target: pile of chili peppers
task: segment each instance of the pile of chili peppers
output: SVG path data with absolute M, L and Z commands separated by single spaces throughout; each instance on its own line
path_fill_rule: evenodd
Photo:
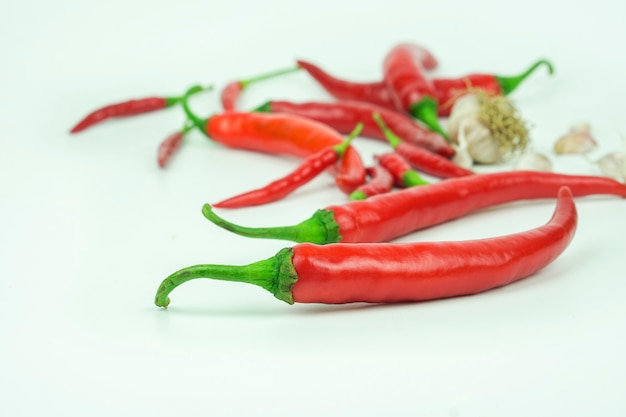
M 245 266 L 205 264 L 183 268 L 163 280 L 154 299 L 157 306 L 168 307 L 170 292 L 184 282 L 201 277 L 250 283 L 264 288 L 282 301 L 310 303 L 391 302 L 417 301 L 473 294 L 499 287 L 533 274 L 562 254 L 575 234 L 577 219 L 574 197 L 600 194 L 626 197 L 626 185 L 610 178 L 529 171 L 506 171 L 481 175 L 452 161 L 456 151 L 440 121 L 449 115 L 454 102 L 467 93 L 479 90 L 490 95 L 509 95 L 539 66 L 553 67 L 547 60 L 539 60 L 519 76 L 508 77 L 474 73 L 453 78 L 431 78 L 428 73 L 439 65 L 433 54 L 421 45 L 401 42 L 390 49 L 384 59 L 381 80 L 364 83 L 337 78 L 309 61 L 299 60 L 293 66 L 244 80 L 232 81 L 221 89 L 222 110 L 204 119 L 195 114 L 188 104 L 191 96 L 213 88 L 195 85 L 179 96 L 134 99 L 93 110 L 70 130 L 75 134 L 107 120 L 180 106 L 186 116 L 181 129 L 168 135 L 159 145 L 157 162 L 163 169 L 182 146 L 188 133 L 195 128 L 211 140 L 232 149 L 293 156 L 303 159 L 291 173 L 257 189 L 202 207 L 203 216 L 218 226 L 246 237 L 289 240 L 298 243 L 267 259 Z M 476 210 L 515 201 L 554 198 L 557 202 L 553 216 L 546 224 L 512 235 L 470 241 L 393 244 L 392 239 L 460 217 Z M 284 198 L 325 171 L 333 175 L 338 188 L 347 195 L 347 202 L 316 210 L 312 216 L 297 225 L 253 228 L 235 224 L 216 214 L 214 210 L 267 204 Z M 294 103 L 276 98 L 248 111 L 237 109 L 238 98 L 251 84 L 296 71 L 304 71 L 335 99 Z M 367 166 L 352 143 L 362 137 L 387 142 L 389 151 L 373 156 L 374 164 Z

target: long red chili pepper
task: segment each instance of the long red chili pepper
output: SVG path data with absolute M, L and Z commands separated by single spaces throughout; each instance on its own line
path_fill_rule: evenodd
M 130 100 L 105 106 L 91 112 L 75 125 L 70 131 L 70 133 L 78 133 L 94 125 L 109 119 L 121 117 L 132 116 L 155 111 L 171 107 L 181 102 L 183 96 L 176 96 L 174 97 L 150 97 Z M 188 90 L 188 96 L 212 88 L 210 87 L 195 86 Z
M 308 157 L 293 171 L 284 177 L 274 181 L 264 187 L 247 192 L 227 199 L 215 204 L 214 207 L 223 208 L 237 208 L 264 204 L 280 200 L 294 191 L 304 184 L 310 181 L 326 169 L 333 166 L 344 154 L 353 138 L 358 135 L 363 126 L 359 124 L 343 142 L 337 145 L 325 148 Z
M 322 87 L 334 97 L 341 100 L 361 101 L 369 102 L 393 110 L 402 110 L 395 105 L 390 93 L 383 82 L 358 83 L 349 81 L 335 77 L 323 70 L 318 66 L 303 60 L 298 60 L 297 64 L 319 83 Z M 419 58 L 421 58 L 421 64 L 425 70 L 432 70 L 438 66 L 438 61 L 429 50 L 419 45 L 412 45 L 416 50 L 420 50 Z
M 301 157 L 307 157 L 327 147 L 337 145 L 345 139 L 340 133 L 326 125 L 309 119 L 287 114 L 271 114 L 240 112 L 226 112 L 214 115 L 206 119 L 201 119 L 190 111 L 185 94 L 182 101 L 183 109 L 193 124 L 209 138 L 228 147 L 275 154 L 285 154 Z M 349 146 L 336 167 L 336 183 L 341 190 L 347 194 L 351 192 L 365 181 L 366 174 L 362 159 L 354 147 Z
M 447 134 L 440 125 L 437 116 L 437 110 L 438 104 L 436 100 L 437 95 L 432 81 L 426 76 L 424 67 L 422 63 L 424 50 L 412 44 L 405 43 L 394 46 L 386 55 L 383 64 L 383 79 L 397 108 L 402 108 L 424 123 L 432 130 L 447 138 Z
M 318 245 L 306 243 L 283 249 L 268 259 L 244 266 L 212 265 L 196 265 L 179 270 L 163 280 L 156 293 L 155 305 L 166 308 L 170 302 L 169 293 L 183 283 L 200 277 L 253 284 L 265 289 L 279 299 L 288 303 L 319 303 L 336 304 L 358 302 L 383 303 L 421 301 L 474 294 L 506 285 L 534 274 L 554 261 L 567 247 L 574 236 L 577 224 L 576 208 L 569 188 L 559 190 L 556 208 L 551 218 L 546 224 L 527 231 L 504 236 L 477 240 L 438 242 Z
M 396 134 L 404 140 L 446 157 L 450 157 L 455 154 L 455 150 L 442 136 L 419 125 L 410 117 L 400 112 L 386 109 L 370 103 L 354 101 L 326 102 L 311 102 L 295 103 L 287 101 L 269 101 L 255 109 L 256 112 L 287 113 L 309 118 L 328 125 L 343 133 L 349 133 L 356 123 L 363 123 L 364 127 L 362 134 L 363 136 L 386 141 L 385 136 L 372 117 L 374 113 L 379 113 L 384 120 Z
M 392 190 L 394 183 L 394 176 L 386 168 L 379 164 L 367 167 L 366 172 L 370 179 L 364 184 L 359 187 L 349 195 L 349 201 L 358 200 L 363 200 L 374 195 L 382 194 Z
M 214 213 L 209 205 L 203 206 L 203 213 L 208 220 L 221 227 L 235 233 L 249 237 L 287 240 L 295 242 L 309 242 L 321 244 L 340 242 L 351 243 L 388 241 L 415 231 L 455 219 L 479 209 L 516 201 L 547 198 L 553 197 L 559 188 L 565 186 L 570 188 L 574 196 L 611 195 L 626 197 L 626 185 L 610 178 L 598 176 L 581 176 L 532 171 L 512 171 L 491 173 L 454 178 L 424 186 L 412 187 L 371 197 L 365 200 L 330 206 L 316 211 L 310 218 L 292 226 L 257 228 L 239 226 L 222 219 Z
M 539 67 L 543 65 L 547 67 L 550 74 L 554 72 L 552 64 L 546 60 L 539 60 L 521 74 L 513 76 L 502 76 L 482 73 L 470 74 L 456 78 L 431 78 L 435 91 L 438 105 L 437 110 L 438 116 L 444 117 L 449 115 L 454 102 L 467 90 L 479 89 L 493 95 L 508 95 L 514 90 Z M 344 100 L 369 102 L 389 109 L 398 110 L 384 81 L 360 82 L 355 82 L 335 77 L 318 66 L 306 61 L 298 60 L 298 65 L 310 75 L 330 94 L 337 99 Z
M 402 140 L 387 126 L 379 114 L 375 113 L 373 118 L 385 136 L 396 153 L 404 158 L 410 166 L 423 173 L 441 178 L 449 178 L 465 176 L 474 174 L 472 171 L 462 167 L 454 162 L 448 159 Z
M 289 73 L 294 72 L 299 70 L 299 67 L 293 67 L 263 74 L 243 80 L 238 80 L 228 83 L 223 89 L 221 95 L 221 100 L 222 106 L 225 111 L 235 111 L 237 102 L 242 91 L 250 85 L 259 81 L 265 80 Z
M 421 177 L 417 171 L 413 170 L 408 161 L 401 155 L 397 153 L 383 153 L 385 154 L 376 155 L 374 158 L 380 165 L 390 172 L 394 180 L 394 184 L 400 188 L 404 188 L 430 184 Z

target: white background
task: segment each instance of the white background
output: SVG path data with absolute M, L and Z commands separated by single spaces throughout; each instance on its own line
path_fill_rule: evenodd
M 292 65 L 297 58 L 307 59 L 345 78 L 378 80 L 385 52 L 400 40 L 427 45 L 441 61 L 436 76 L 455 76 L 474 72 L 517 73 L 538 58 L 550 58 L 556 67 L 552 78 L 541 69 L 511 96 L 532 127 L 533 147 L 550 154 L 552 143 L 574 123 L 588 121 L 600 145 L 593 158 L 620 148 L 626 125 L 624 118 L 626 15 L 622 1 L 609 0 L 581 3 L 531 0 L 523 2 L 467 1 L 199 1 L 166 2 L 126 0 L 99 1 L 5 1 L 0 7 L 0 92 L 0 413 L 4 416 L 405 416 L 622 416 L 626 414 L 624 242 L 626 234 L 626 202 L 614 197 L 579 198 L 580 227 L 572 244 L 558 260 L 530 279 L 480 295 L 432 302 L 386 306 L 286 305 L 257 287 L 207 280 L 193 281 L 175 291 L 168 311 L 151 304 L 159 282 L 172 271 L 197 263 L 244 264 L 269 257 L 290 242 L 241 238 L 211 225 L 199 212 L 203 205 L 264 184 L 296 167 L 297 159 L 224 149 L 194 131 L 166 171 L 156 167 L 157 143 L 184 123 L 180 109 L 102 124 L 74 137 L 67 131 L 85 113 L 103 104 L 152 94 L 175 95 L 197 82 L 215 85 Z M 554 208 L 552 200 L 504 205 L 398 239 L 402 241 L 472 239 L 522 231 L 545 223 Z M 248 225 L 293 224 L 310 216 L 315 209 L 346 201 L 326 174 L 283 201 L 263 207 L 219 212 L 229 219 Z M 330 98 L 305 74 L 294 74 L 248 89 L 240 104 L 248 109 L 268 99 L 325 100 Z M 558 172 L 597 173 L 595 168 L 579 157 L 552 157 Z M 198 114 L 220 111 L 216 93 L 199 95 L 192 103 Z M 360 138 L 354 143 L 368 163 L 373 153 L 385 149 L 382 143 Z

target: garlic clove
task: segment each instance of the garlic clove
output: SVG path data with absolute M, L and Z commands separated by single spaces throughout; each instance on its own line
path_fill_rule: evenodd
M 596 163 L 600 169 L 604 174 L 608 176 L 622 181 L 626 181 L 626 153 L 619 151 L 615 151 L 607 154 L 596 161 Z
M 589 152 L 597 147 L 597 143 L 590 133 L 590 125 L 587 123 L 581 123 L 572 126 L 568 132 L 568 133 L 560 137 L 554 144 L 554 152 L 557 154 L 584 154 Z
M 466 138 L 465 129 L 466 121 L 461 121 L 458 133 L 458 144 L 455 148 L 456 152 L 452 160 L 453 162 L 462 167 L 470 170 L 473 166 L 473 159 L 468 150 L 467 140 Z
M 549 157 L 541 153 L 532 150 L 528 150 L 521 155 L 518 160 L 514 168 L 517 170 L 527 170 L 549 172 L 553 172 L 553 166 L 552 162 Z

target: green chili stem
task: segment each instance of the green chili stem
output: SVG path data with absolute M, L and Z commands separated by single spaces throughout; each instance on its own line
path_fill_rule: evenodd
M 203 91 L 209 91 L 213 89 L 213 86 L 207 86 L 195 85 L 187 90 L 188 96 L 196 94 Z M 182 102 L 184 96 L 176 96 L 172 97 L 166 97 L 166 107 L 170 107 Z
M 275 297 L 288 303 L 293 304 L 291 289 L 297 278 L 291 259 L 294 251 L 290 248 L 284 248 L 273 257 L 247 265 L 240 266 L 208 264 L 204 264 L 187 267 L 175 272 L 162 281 L 155 296 L 154 303 L 160 307 L 167 307 L 170 302 L 169 294 L 180 285 L 191 280 L 202 278 L 246 283 L 256 285 L 272 293 Z
M 344 141 L 337 145 L 333 148 L 338 155 L 342 156 L 350 145 L 353 139 L 360 134 L 363 128 L 363 123 L 359 122 L 355 127 L 352 132 L 348 135 Z
M 187 117 L 193 124 L 192 128 L 195 127 L 204 133 L 206 125 L 208 119 L 201 119 L 190 110 L 188 103 L 188 98 L 192 95 L 196 93 L 198 88 L 203 88 L 199 86 L 193 86 L 187 90 L 181 99 L 182 106 L 185 113 Z M 206 88 L 208 90 L 212 89 L 212 85 Z
M 308 219 L 298 224 L 290 226 L 266 227 L 254 228 L 237 225 L 226 220 L 217 215 L 209 204 L 205 204 L 201 210 L 205 218 L 221 228 L 242 236 L 256 238 L 286 240 L 299 243 L 308 242 L 320 244 L 333 243 L 341 241 L 341 236 L 339 232 L 339 227 L 331 210 L 318 210 Z
M 253 77 L 244 80 L 240 80 L 239 83 L 243 89 L 244 89 L 251 84 L 268 79 L 280 76 L 286 74 L 298 71 L 301 69 L 299 66 L 294 67 L 286 68 L 270 72 Z
M 450 141 L 448 134 L 443 129 L 440 125 L 437 113 L 437 109 L 438 103 L 434 98 L 426 96 L 416 103 L 411 106 L 410 113 L 417 119 L 423 123 L 432 131 L 438 133 L 447 140 Z
M 544 65 L 548 68 L 549 74 L 554 74 L 554 69 L 552 65 L 549 61 L 543 59 L 536 61 L 533 65 L 520 75 L 506 77 L 504 76 L 495 76 L 501 88 L 504 95 L 508 95 L 514 90 L 531 74 L 540 66 Z
M 375 121 L 387 140 L 390 145 L 394 149 L 402 143 L 402 139 L 397 136 L 386 124 L 378 112 L 374 112 L 372 116 Z

